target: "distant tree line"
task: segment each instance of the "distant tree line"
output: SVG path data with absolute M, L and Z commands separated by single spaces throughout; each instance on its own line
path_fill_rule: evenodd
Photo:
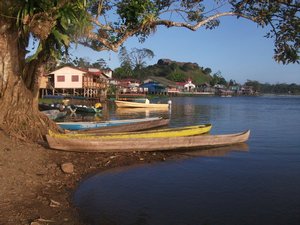
M 286 94 L 299 95 L 300 93 L 300 85 L 294 83 L 290 84 L 282 83 L 273 84 L 265 83 L 261 83 L 257 81 L 248 80 L 245 83 L 246 86 L 252 86 L 254 91 L 257 91 L 261 93 L 270 94 Z
M 93 62 L 90 59 L 81 57 L 75 57 L 71 55 L 65 55 L 67 56 L 63 56 L 58 60 L 48 60 L 46 67 L 46 71 L 52 71 L 56 69 L 58 66 L 59 68 L 62 67 L 67 66 L 83 68 L 96 68 L 101 70 L 109 69 L 109 68 L 106 62 L 103 58 L 100 58 Z

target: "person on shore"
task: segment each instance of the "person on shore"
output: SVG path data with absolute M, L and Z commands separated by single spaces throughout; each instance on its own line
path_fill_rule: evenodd
M 170 98 L 168 101 L 168 107 L 170 110 L 172 103 L 171 99 Z

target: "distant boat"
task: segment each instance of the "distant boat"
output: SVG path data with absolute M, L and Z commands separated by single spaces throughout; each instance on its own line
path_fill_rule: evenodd
M 232 95 L 220 95 L 220 97 L 232 97 Z
M 239 133 L 219 135 L 179 135 L 173 136 L 169 134 L 168 137 L 163 136 L 161 137 L 153 137 L 149 135 L 142 138 L 138 138 L 133 136 L 124 137 L 120 138 L 118 135 L 110 136 L 111 135 L 103 136 L 94 136 L 96 135 L 88 136 L 89 135 L 81 136 L 73 136 L 65 134 L 60 134 L 50 133 L 46 137 L 50 148 L 59 150 L 83 152 L 120 152 L 143 151 L 158 151 L 171 150 L 192 149 L 209 148 L 221 146 L 226 146 L 246 142 L 249 138 L 250 134 L 250 130 Z
M 115 103 L 117 107 L 122 108 L 156 108 L 168 110 L 170 106 L 170 104 L 165 104 L 153 103 L 149 103 L 149 100 L 144 102 L 137 102 L 125 101 L 115 100 Z
M 104 127 L 121 125 L 124 124 L 128 124 L 138 122 L 147 121 L 151 121 L 160 119 L 160 117 L 151 117 L 147 118 L 133 119 L 111 120 L 100 122 L 58 122 L 57 124 L 62 128 L 68 130 L 75 130 L 92 129 Z

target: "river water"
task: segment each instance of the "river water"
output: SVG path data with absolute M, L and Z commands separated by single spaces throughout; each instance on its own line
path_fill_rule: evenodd
M 115 118 L 123 118 L 164 115 L 170 117 L 172 127 L 205 123 L 212 123 L 213 127 L 210 133 L 217 134 L 235 132 L 251 129 L 251 135 L 247 144 L 228 148 L 221 148 L 203 152 L 199 151 L 194 152 L 194 157 L 186 159 L 120 169 L 98 174 L 81 182 L 74 195 L 74 203 L 80 210 L 80 214 L 85 224 L 114 225 L 300 225 L 300 97 L 286 96 L 263 96 L 259 97 L 234 97 L 230 98 L 212 97 L 180 97 L 172 98 L 172 112 L 119 111 L 114 108 L 111 109 L 111 116 Z

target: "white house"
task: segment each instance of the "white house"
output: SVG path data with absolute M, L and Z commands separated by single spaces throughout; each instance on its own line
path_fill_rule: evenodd
M 184 88 L 186 91 L 190 91 L 194 90 L 196 86 L 192 83 L 192 80 L 188 79 L 187 83 L 185 83 Z
M 50 73 L 50 74 L 54 76 L 54 88 L 65 88 L 67 89 L 72 88 L 70 89 L 77 88 L 83 88 L 83 78 L 85 73 L 86 75 L 86 72 L 81 70 L 66 66 L 66 67 L 61 68 Z

